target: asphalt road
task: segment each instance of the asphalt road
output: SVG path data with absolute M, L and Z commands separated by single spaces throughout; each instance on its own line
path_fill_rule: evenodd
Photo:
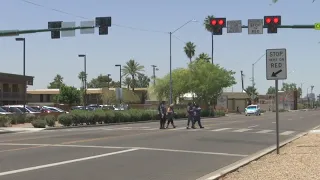
M 254 116 L 234 115 L 227 117 L 202 120 L 206 129 L 185 130 L 186 121 L 176 121 L 177 129 L 159 130 L 159 123 L 147 123 L 71 129 L 43 131 L 30 133 L 0 134 L 0 180 L 55 180 L 59 179 L 92 180 L 99 180 L 103 179 L 114 180 L 195 180 L 256 152 L 275 144 L 276 139 L 275 132 L 275 113 L 267 113 L 261 116 Z M 282 141 L 314 127 L 320 125 L 320 111 L 311 111 L 307 112 L 298 112 L 280 113 L 280 140 Z

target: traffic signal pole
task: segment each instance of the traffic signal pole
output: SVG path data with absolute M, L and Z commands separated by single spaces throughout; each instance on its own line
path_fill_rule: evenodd
M 0 37 L 7 36 L 17 36 L 21 34 L 30 34 L 34 33 L 43 32 L 60 31 L 67 31 L 81 29 L 91 29 L 96 27 L 94 26 L 78 26 L 76 27 L 60 28 L 41 29 L 37 29 L 23 30 L 9 30 L 1 31 L 0 29 Z

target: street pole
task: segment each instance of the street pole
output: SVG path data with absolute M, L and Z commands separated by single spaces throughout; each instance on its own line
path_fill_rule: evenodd
M 253 89 L 255 85 L 254 78 L 254 68 L 255 64 L 259 62 L 265 55 L 264 53 L 263 55 L 258 58 L 252 65 L 252 85 Z
M 172 82 L 172 34 L 179 30 L 179 29 L 183 28 L 183 27 L 191 22 L 198 22 L 195 20 L 190 20 L 188 21 L 172 32 L 169 32 L 170 40 L 170 98 L 169 98 L 170 100 L 169 101 L 171 105 L 173 101 L 172 93 L 173 89 L 172 85 L 173 87 Z
M 25 38 L 16 38 L 16 41 L 22 41 L 23 43 L 23 76 L 25 80 L 26 78 L 25 70 L 26 62 L 26 47 Z M 27 89 L 26 89 L 27 84 L 26 82 L 28 81 L 24 81 L 24 88 L 23 101 L 24 110 L 26 107 L 26 97 Z
M 211 34 L 212 39 L 211 46 L 212 44 L 211 53 L 212 54 L 211 57 L 212 64 L 213 64 L 213 60 L 214 48 L 214 44 L 213 31 Z
M 108 78 L 108 91 L 110 87 L 110 78 L 111 74 L 107 74 Z
M 87 102 L 87 73 L 86 68 L 87 70 L 86 63 L 86 55 L 84 54 L 79 54 L 78 57 L 83 57 L 84 59 L 84 71 L 85 75 L 84 80 L 84 88 L 83 86 L 84 90 L 83 101 L 83 106 L 85 107 L 87 103 L 86 100 Z
M 119 74 L 120 78 L 119 83 L 120 81 L 119 88 L 122 93 L 122 88 L 121 90 L 122 84 L 122 70 L 121 66 L 122 68 L 121 64 L 117 64 L 114 66 L 119 67 L 120 75 Z M 119 99 L 120 105 L 122 103 L 121 98 L 123 97 L 119 97 Z
M 158 66 L 154 65 L 150 65 L 153 67 L 153 86 L 155 86 L 155 82 L 156 76 L 155 75 L 156 67 Z
M 276 93 L 275 91 L 276 105 L 276 142 L 277 154 L 281 153 L 279 151 L 279 105 L 278 90 L 278 80 L 275 80 L 275 89 Z
M 169 66 L 170 70 L 170 98 L 169 103 L 172 104 L 172 93 L 173 89 L 172 84 L 172 32 L 168 33 L 170 34 L 170 68 Z

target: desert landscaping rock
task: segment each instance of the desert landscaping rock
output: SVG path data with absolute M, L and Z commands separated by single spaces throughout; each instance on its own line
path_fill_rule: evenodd
M 263 157 L 258 160 L 251 163 L 245 166 L 234 172 L 229 174 L 224 177 L 220 178 L 220 180 L 320 180 L 320 134 L 309 134 L 294 141 L 280 149 L 280 155 L 278 155 L 274 152 Z

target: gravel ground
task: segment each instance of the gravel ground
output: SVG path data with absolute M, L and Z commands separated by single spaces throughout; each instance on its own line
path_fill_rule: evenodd
M 219 180 L 320 180 L 320 134 L 309 134 L 290 143 L 280 149 L 280 155 L 278 155 L 274 152 L 259 159 L 222 178 Z

